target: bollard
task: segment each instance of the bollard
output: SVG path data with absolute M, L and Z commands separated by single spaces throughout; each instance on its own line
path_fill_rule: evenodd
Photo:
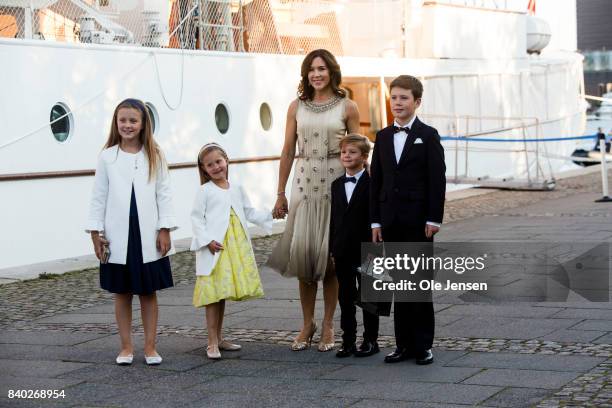
M 599 139 L 599 146 L 601 154 L 601 167 L 602 183 L 602 187 L 603 197 L 600 199 L 594 201 L 596 202 L 612 202 L 612 198 L 609 197 L 608 182 L 608 170 L 607 163 L 605 142 L 605 138 Z

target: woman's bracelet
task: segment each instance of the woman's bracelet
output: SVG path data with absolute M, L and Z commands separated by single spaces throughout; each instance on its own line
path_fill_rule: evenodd
M 278 196 L 284 195 L 285 193 L 285 191 L 280 191 L 282 192 L 278 192 L 277 195 Z

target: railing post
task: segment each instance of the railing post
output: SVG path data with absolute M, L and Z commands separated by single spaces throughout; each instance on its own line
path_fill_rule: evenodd
M 468 161 L 469 153 L 468 149 L 469 129 L 469 116 L 470 115 L 466 116 L 466 123 L 465 138 L 466 136 L 465 143 L 465 154 L 464 173 L 464 177 L 467 178 L 468 176 Z
M 601 167 L 602 185 L 602 189 L 603 197 L 595 202 L 612 202 L 612 198 L 609 197 L 608 180 L 608 173 L 606 153 L 606 148 L 605 143 L 607 139 L 603 138 L 599 140 L 599 148 L 601 155 Z

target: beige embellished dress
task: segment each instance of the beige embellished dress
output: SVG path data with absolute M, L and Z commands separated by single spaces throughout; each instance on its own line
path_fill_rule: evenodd
M 268 260 L 266 266 L 287 277 L 295 277 L 304 282 L 315 282 L 323 279 L 329 262 L 329 229 L 331 206 L 331 183 L 345 172 L 340 162 L 340 153 L 339 140 L 347 134 L 346 117 L 346 108 L 347 98 L 336 98 L 322 105 L 318 105 L 308 101 L 299 100 L 296 115 L 299 158 L 295 162 L 293 179 L 289 204 L 289 210 L 284 233 Z

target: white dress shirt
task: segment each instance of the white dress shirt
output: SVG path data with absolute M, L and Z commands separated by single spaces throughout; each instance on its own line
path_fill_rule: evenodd
M 396 163 L 399 163 L 408 135 L 405 131 L 402 130 L 394 134 L 394 148 L 396 160 Z M 395 119 L 394 126 L 399 127 L 406 128 L 410 130 L 416 118 L 415 114 L 410 121 L 406 125 L 402 126 L 398 124 L 398 123 Z
M 408 135 L 407 132 L 402 130 L 394 134 L 394 141 L 393 139 L 394 146 L 394 150 L 396 159 L 396 163 L 399 163 Z M 409 132 L 416 118 L 415 114 L 406 125 L 401 125 L 394 119 L 394 126 L 404 128 L 408 128 Z M 427 221 L 426 224 L 434 226 L 440 228 L 442 224 L 429 221 Z M 371 228 L 380 228 L 382 224 L 376 223 L 372 223 Z
M 346 172 L 346 177 L 353 177 L 357 180 L 356 181 L 355 183 L 349 182 L 345 182 L 344 185 L 347 201 L 347 203 L 350 203 L 351 198 L 355 188 L 360 178 L 364 172 L 365 168 L 360 171 L 354 175 L 352 176 L 347 173 Z

